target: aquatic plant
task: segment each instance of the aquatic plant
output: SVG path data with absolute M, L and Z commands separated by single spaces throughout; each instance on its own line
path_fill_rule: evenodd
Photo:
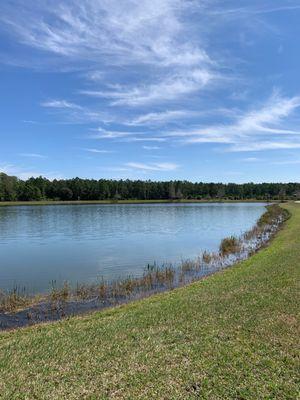
M 76 297 L 77 297 L 82 300 L 84 300 L 88 299 L 90 291 L 90 289 L 87 285 L 83 284 L 80 284 L 78 282 L 75 291 Z
M 22 288 L 18 286 L 14 286 L 11 290 L 7 292 L 3 291 L 0 291 L 0 312 L 13 312 L 20 308 L 25 307 L 29 304 L 29 297 L 27 296 L 25 288 Z
M 67 301 L 70 296 L 71 292 L 71 289 L 69 283 L 66 281 L 64 282 L 62 287 L 61 288 L 57 287 L 56 282 L 57 281 L 53 281 L 51 282 L 52 288 L 51 287 L 50 297 L 51 301 L 55 302 L 56 301 Z
M 202 255 L 202 259 L 204 263 L 209 264 L 211 261 L 213 256 L 211 255 L 213 254 L 206 251 L 204 251 Z
M 224 238 L 221 242 L 219 249 L 220 254 L 223 256 L 230 254 L 236 253 L 240 251 L 241 249 L 241 241 L 235 237 L 233 236 L 229 236 L 231 237 Z

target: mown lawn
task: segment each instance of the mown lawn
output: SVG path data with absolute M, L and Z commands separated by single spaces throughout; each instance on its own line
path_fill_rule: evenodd
M 299 398 L 299 338 L 300 218 L 300 204 L 285 205 L 290 211 L 292 216 L 270 246 L 243 263 L 189 286 L 113 309 L 63 321 L 0 334 L 0 399 L 295 399 Z

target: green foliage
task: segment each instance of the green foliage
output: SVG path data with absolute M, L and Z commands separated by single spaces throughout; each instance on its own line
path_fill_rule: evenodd
M 9 176 L 5 174 L 0 172 L 0 201 L 13 201 L 18 200 L 18 180 L 17 178 L 13 176 Z
M 73 197 L 73 193 L 71 189 L 67 187 L 63 187 L 62 189 L 61 187 L 60 194 L 60 199 L 63 200 L 72 200 Z
M 31 183 L 27 182 L 26 182 L 19 196 L 19 199 L 25 201 L 34 201 L 34 200 L 38 201 L 42 199 L 42 196 L 40 188 Z
M 127 200 L 172 200 L 189 199 L 208 200 L 212 199 L 225 200 L 247 200 L 251 199 L 264 200 L 282 200 L 294 198 L 299 198 L 300 188 L 300 183 L 289 183 L 285 184 L 277 183 L 266 183 L 256 184 L 252 183 L 242 184 L 202 183 L 204 182 L 172 181 L 160 182 L 150 181 L 112 180 L 102 179 L 98 180 L 92 179 L 83 179 L 77 178 L 65 180 L 56 180 L 51 181 L 42 177 L 30 178 L 26 182 L 0 172 L 0 201 L 38 201 L 42 199 L 69 201 L 75 201 L 79 200 L 86 201 L 106 200 L 110 201 Z

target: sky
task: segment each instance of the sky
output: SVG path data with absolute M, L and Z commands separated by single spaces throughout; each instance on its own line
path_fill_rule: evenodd
M 52 179 L 79 177 L 85 178 L 144 179 L 158 180 L 183 179 L 194 181 L 231 182 L 280 182 L 299 181 L 300 163 L 300 0 L 41 0 L 2 0 L 0 6 L 0 171 L 25 179 L 29 177 L 42 175 Z

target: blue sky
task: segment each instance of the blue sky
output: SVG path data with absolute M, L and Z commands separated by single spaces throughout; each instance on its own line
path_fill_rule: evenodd
M 300 28 L 300 0 L 121 0 L 34 0 L 6 0 L 0 2 L 0 170 L 24 178 L 43 175 L 51 179 L 72 177 L 150 179 L 154 180 L 185 179 L 194 181 L 253 182 L 270 181 L 299 181 L 300 163 L 300 56 L 299 46 Z

